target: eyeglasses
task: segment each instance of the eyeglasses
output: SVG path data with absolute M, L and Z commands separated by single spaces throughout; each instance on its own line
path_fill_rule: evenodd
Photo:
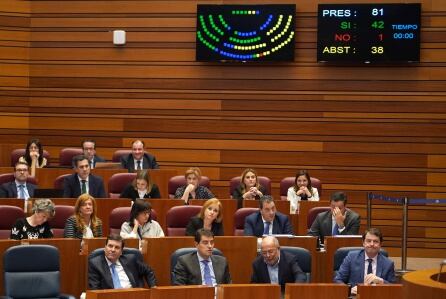
M 23 169 L 17 169 L 14 171 L 19 172 L 26 172 L 29 170 L 27 169 L 21 168 Z

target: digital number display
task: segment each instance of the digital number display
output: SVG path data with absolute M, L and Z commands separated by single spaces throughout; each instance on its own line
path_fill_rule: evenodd
M 417 3 L 409 4 L 318 4 L 318 24 L 317 61 L 322 62 L 388 62 L 419 61 L 420 53 L 420 26 L 421 4 Z
M 295 32 L 295 25 L 296 5 L 197 5 L 196 57 L 196 61 L 294 61 Z

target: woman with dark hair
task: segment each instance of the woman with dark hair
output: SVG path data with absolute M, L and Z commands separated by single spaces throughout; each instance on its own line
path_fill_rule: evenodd
M 129 221 L 122 224 L 120 234 L 122 238 L 137 238 L 141 240 L 145 237 L 161 237 L 165 235 L 159 223 L 151 219 L 151 204 L 144 200 L 140 199 L 136 199 L 133 204 L 131 209 Z
M 137 199 L 150 198 L 161 198 L 160 192 L 158 186 L 152 182 L 150 175 L 148 170 L 142 170 L 137 172 L 135 179 L 129 184 L 125 188 L 120 195 L 120 198 L 130 198 L 133 202 Z
M 102 222 L 96 215 L 97 207 L 95 199 L 90 195 L 87 192 L 79 196 L 75 204 L 75 211 L 74 215 L 68 218 L 65 225 L 64 232 L 64 238 L 75 238 L 79 239 L 86 238 L 102 237 Z
M 30 169 L 30 175 L 34 177 L 35 176 L 36 168 L 42 168 L 46 166 L 47 165 L 47 161 L 45 157 L 43 155 L 43 148 L 39 140 L 40 139 L 32 139 L 28 141 L 25 151 L 25 155 L 19 158 L 20 163 L 21 162 L 25 162 L 29 165 Z
M 20 240 L 25 239 L 31 239 L 52 238 L 53 236 L 48 220 L 55 215 L 55 207 L 53 202 L 49 199 L 36 199 L 33 204 L 32 210 L 33 214 L 29 217 L 17 219 L 14 225 L 11 230 L 10 239 Z
M 253 168 L 248 168 L 243 171 L 241 176 L 240 185 L 235 189 L 231 195 L 234 200 L 235 198 L 238 202 L 238 208 L 242 207 L 243 200 L 258 200 L 264 195 L 268 195 L 264 186 L 260 185 L 258 179 L 257 173 Z
M 212 231 L 214 235 L 220 236 L 224 235 L 223 226 L 222 222 L 223 218 L 222 204 L 217 198 L 213 198 L 208 200 L 204 203 L 202 208 L 200 212 L 197 216 L 191 218 L 186 228 L 186 236 L 195 236 L 197 230 L 204 228 L 205 229 Z
M 290 187 L 287 194 L 287 200 L 290 201 L 290 213 L 294 214 L 298 213 L 299 209 L 299 202 L 302 200 L 319 201 L 319 196 L 317 188 L 313 188 L 311 185 L 311 181 L 309 173 L 305 169 L 297 172 L 295 179 L 294 186 Z

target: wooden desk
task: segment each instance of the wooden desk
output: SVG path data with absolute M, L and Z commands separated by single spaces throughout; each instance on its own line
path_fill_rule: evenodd
M 317 260 L 317 237 L 309 236 L 305 236 L 303 237 L 278 237 L 279 242 L 280 246 L 286 246 L 301 247 L 306 249 L 310 251 L 311 257 L 312 258 L 311 263 L 311 282 L 319 282 L 319 276 L 317 272 L 318 265 Z
M 446 283 L 442 280 L 444 282 L 437 282 L 436 280 L 439 269 L 429 269 L 427 270 L 423 270 L 411 272 L 404 275 L 402 279 L 403 289 L 403 294 L 402 298 L 407 299 L 433 299 L 446 298 Z M 442 272 L 441 277 L 446 277 L 446 272 Z
M 222 251 L 228 262 L 233 283 L 249 283 L 251 274 L 251 265 L 257 254 L 257 238 L 253 237 L 237 236 L 217 236 L 215 239 L 215 247 Z M 145 261 L 151 266 L 155 273 L 157 279 L 158 285 L 163 286 L 171 285 L 170 272 L 170 257 L 175 250 L 186 247 L 195 247 L 195 243 L 193 237 L 165 237 L 163 238 L 145 238 L 147 245 L 147 251 L 144 255 Z
M 347 299 L 349 290 L 347 285 L 341 284 L 326 283 L 322 283 L 300 284 L 294 283 L 292 284 L 286 284 L 285 293 L 285 299 L 324 299 L 328 298 L 333 299 Z
M 96 290 L 90 290 L 86 291 L 86 299 L 136 299 L 134 298 L 143 299 L 151 299 L 151 290 L 142 288 L 132 288 L 130 289 L 118 289 Z
M 357 289 L 357 294 L 356 299 L 389 299 L 402 298 L 403 289 L 401 284 L 390 284 L 374 285 L 370 285 L 358 284 Z
M 38 181 L 38 186 L 41 188 L 54 188 L 54 182 L 57 177 L 64 174 L 70 174 L 74 173 L 74 170 L 67 168 L 37 168 L 36 171 L 36 177 Z M 178 175 L 178 171 L 174 169 L 160 169 L 158 170 L 150 170 L 150 175 L 153 181 L 158 185 L 161 195 L 167 198 L 168 196 L 168 180 L 172 177 Z M 103 178 L 106 191 L 108 193 L 108 183 L 111 176 L 116 173 L 125 173 L 128 171 L 125 169 L 113 169 L 99 168 L 92 170 L 92 174 L 97 175 Z M 14 168 L 10 167 L 0 167 L 0 174 L 5 173 L 12 173 Z
M 330 203 L 326 201 L 300 201 L 299 211 L 298 224 L 297 229 L 295 229 L 296 234 L 299 235 L 306 235 L 308 230 L 307 222 L 309 210 L 314 207 L 323 207 L 330 206 Z
M 280 285 L 266 284 L 229 284 L 227 285 L 222 285 L 218 286 L 217 291 L 217 299 L 235 299 L 244 298 L 267 299 L 280 299 Z
M 337 249 L 343 247 L 347 247 L 362 246 L 362 236 L 342 237 L 340 236 L 336 237 L 330 236 L 324 237 L 325 243 L 325 254 L 319 256 L 322 258 L 319 262 L 319 266 L 318 270 L 323 277 L 325 277 L 323 281 L 327 283 L 333 282 L 334 257 L 334 255 Z
M 215 295 L 215 288 L 207 286 L 167 286 L 165 287 L 159 287 L 151 289 L 151 299 L 172 299 L 189 298 L 194 299 L 192 298 L 207 299 L 214 299 Z

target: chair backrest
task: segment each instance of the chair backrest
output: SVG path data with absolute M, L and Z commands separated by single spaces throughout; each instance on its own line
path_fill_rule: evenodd
M 11 165 L 13 168 L 20 158 L 21 157 L 25 155 L 25 149 L 14 149 L 11 153 Z M 45 159 L 46 157 L 47 163 L 48 166 L 50 157 L 49 152 L 45 150 L 43 150 L 43 155 Z
M 112 210 L 109 217 L 109 234 L 119 234 L 121 229 L 122 223 L 129 220 L 130 215 L 131 207 L 119 207 Z
M 6 183 L 12 182 L 15 180 L 14 173 L 3 173 L 5 174 L 0 174 L 0 185 Z M 28 177 L 27 182 L 28 183 L 37 185 L 37 179 L 34 177 Z
M 59 157 L 59 165 L 61 166 L 68 167 L 72 168 L 74 166 L 73 163 L 73 157 L 77 155 L 82 155 L 83 153 L 83 149 L 81 148 L 64 148 L 60 150 Z
M 263 186 L 266 190 L 267 194 L 271 194 L 271 181 L 268 177 L 262 176 L 258 176 L 258 178 L 259 184 Z M 242 176 L 236 176 L 238 177 L 234 177 L 230 180 L 229 193 L 229 194 L 232 199 L 232 195 L 235 189 L 240 185 L 241 177 Z
M 61 190 L 65 189 L 64 188 L 64 181 L 65 177 L 66 177 L 72 174 L 63 174 L 57 177 L 56 178 L 54 182 L 54 189 Z
M 281 200 L 285 200 L 287 199 L 287 195 L 288 189 L 294 185 L 295 177 L 286 177 L 281 180 L 280 185 L 280 198 Z M 312 187 L 317 189 L 318 191 L 319 197 L 321 196 L 322 192 L 322 185 L 320 180 L 316 178 L 312 177 L 310 177 Z
M 24 211 L 20 208 L 15 206 L 1 205 L 0 206 L 0 239 L 9 239 L 11 233 L 11 229 L 14 224 L 18 218 L 23 218 L 26 216 L 25 215 Z
M 110 178 L 108 183 L 109 197 L 112 198 L 119 198 L 119 197 L 121 193 L 127 185 L 135 179 L 136 175 L 136 173 L 114 173 Z
M 307 229 L 309 229 L 314 221 L 317 215 L 320 213 L 330 210 L 330 207 L 313 207 L 308 211 L 307 220 Z
M 116 150 L 113 154 L 112 158 L 112 162 L 120 162 L 120 160 L 122 156 L 126 156 L 132 153 L 132 151 L 130 150 Z
M 334 255 L 334 272 L 338 271 L 344 259 L 348 254 L 349 252 L 354 251 L 358 251 L 363 249 L 363 247 L 342 247 L 337 249 Z M 382 248 L 380 249 L 380 253 L 387 257 L 388 257 L 388 255 L 387 251 Z
M 55 238 L 63 238 L 64 236 L 64 230 L 66 221 L 70 216 L 74 215 L 74 206 L 64 205 L 55 205 L 55 216 L 48 221 L 51 228 L 52 228 L 53 234 Z
M 303 272 L 306 274 L 308 284 L 311 280 L 311 268 L 312 260 L 310 251 L 304 248 L 298 247 L 282 246 L 281 245 L 280 250 L 296 256 L 297 256 L 298 263 Z
M 243 236 L 244 234 L 244 230 L 245 218 L 249 215 L 260 210 L 257 208 L 239 208 L 234 214 L 234 235 L 237 236 Z
M 179 176 L 174 176 L 169 179 L 168 184 L 168 192 L 169 198 L 173 199 L 176 191 L 177 189 L 178 188 L 187 184 L 186 178 L 182 175 L 177 175 Z M 201 178 L 199 184 L 210 189 L 210 181 L 209 177 L 205 176 L 201 176 Z
M 48 245 L 20 245 L 11 247 L 5 251 L 3 256 L 4 274 L 4 286 L 5 295 L 14 298 L 55 298 L 60 296 L 60 277 L 59 252 L 56 247 Z
M 186 254 L 192 253 L 197 251 L 198 250 L 194 247 L 190 247 L 186 248 L 180 248 L 173 252 L 171 255 L 170 269 L 171 271 L 171 284 L 173 285 L 175 278 L 174 271 L 173 271 L 177 262 L 179 257 Z M 213 248 L 213 255 L 216 255 L 223 256 L 223 254 L 219 249 L 215 248 Z
M 190 219 L 195 216 L 200 212 L 202 207 L 194 205 L 188 206 L 175 206 L 169 209 L 166 215 L 167 236 L 185 236 L 185 229 Z

